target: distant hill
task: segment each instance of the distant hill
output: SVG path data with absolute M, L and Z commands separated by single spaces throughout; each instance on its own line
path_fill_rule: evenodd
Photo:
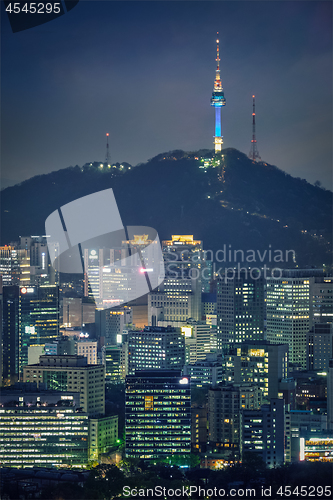
M 44 234 L 44 225 L 46 217 L 57 208 L 80 197 L 112 187 L 125 225 L 144 225 L 154 227 L 159 233 L 161 239 L 169 239 L 172 234 L 193 234 L 195 238 L 203 240 L 205 249 L 216 251 L 223 248 L 262 251 L 268 249 L 295 250 L 297 263 L 300 267 L 308 265 L 313 266 L 332 265 L 331 245 L 332 239 L 332 192 L 310 184 L 303 179 L 294 178 L 271 164 L 252 162 L 245 154 L 230 148 L 223 151 L 220 161 L 208 162 L 213 155 L 212 151 L 204 150 L 188 153 L 179 150 L 161 154 L 134 168 L 125 163 L 112 168 L 96 163 L 67 168 L 47 174 L 34 177 L 15 186 L 9 187 L 1 192 L 2 245 L 17 240 L 19 235 Z M 288 268 L 294 264 L 289 262 Z

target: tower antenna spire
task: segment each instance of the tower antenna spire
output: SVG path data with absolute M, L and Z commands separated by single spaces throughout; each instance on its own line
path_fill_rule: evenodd
M 222 106 L 225 106 L 226 102 L 224 95 L 220 73 L 220 61 L 219 38 L 219 32 L 217 32 L 217 37 L 216 41 L 217 45 L 217 55 L 216 59 L 217 63 L 216 74 L 214 84 L 214 89 L 212 95 L 211 102 L 211 106 L 215 106 L 215 134 L 214 139 L 215 153 L 221 152 L 222 148 L 223 140 L 221 124 L 221 110 Z
M 105 161 L 107 165 L 107 166 L 111 164 L 110 158 L 109 147 L 109 133 L 106 133 L 106 157 Z
M 215 71 L 220 71 L 219 65 L 220 61 L 219 54 L 219 32 L 217 32 L 217 41 L 216 39 L 217 45 L 217 59 L 216 57 L 217 65 L 217 70 Z
M 258 151 L 257 147 L 256 134 L 255 113 L 255 95 L 252 96 L 253 100 L 253 107 L 252 118 L 253 116 L 252 125 L 252 132 L 251 149 L 249 154 L 249 158 L 254 161 L 261 161 L 261 158 Z

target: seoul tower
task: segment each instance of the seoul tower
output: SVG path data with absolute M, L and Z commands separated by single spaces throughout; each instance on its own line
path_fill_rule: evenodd
M 215 135 L 214 137 L 215 153 L 221 152 L 222 148 L 223 140 L 221 126 L 221 110 L 222 106 L 225 106 L 226 102 L 224 95 L 220 73 L 220 69 L 219 62 L 220 64 L 219 51 L 219 46 L 218 31 L 217 34 L 217 41 L 216 39 L 217 47 L 217 59 L 216 57 L 217 64 L 216 75 L 214 83 L 214 89 L 212 95 L 211 101 L 211 105 L 215 107 Z

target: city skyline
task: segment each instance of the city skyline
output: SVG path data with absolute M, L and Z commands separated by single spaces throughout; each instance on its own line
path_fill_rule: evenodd
M 223 120 L 224 147 L 234 147 L 248 155 L 252 136 L 252 94 L 256 95 L 256 117 L 258 149 L 263 160 L 297 177 L 304 177 L 313 184 L 317 179 L 327 188 L 331 188 L 331 48 L 331 3 L 324 2 L 245 2 L 80 2 L 71 12 L 45 25 L 12 34 L 6 14 L 2 16 L 3 44 L 2 88 L 3 94 L 3 124 L 2 187 L 20 182 L 33 176 L 91 161 L 104 161 L 106 151 L 106 133 L 110 134 L 109 138 L 111 161 L 127 161 L 135 165 L 161 152 L 175 149 L 192 150 L 203 148 L 213 149 L 214 115 L 209 102 L 216 66 L 216 32 L 219 32 L 222 83 L 228 99 Z

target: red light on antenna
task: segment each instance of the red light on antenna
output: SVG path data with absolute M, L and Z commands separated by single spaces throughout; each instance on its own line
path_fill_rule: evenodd
M 109 136 L 109 133 L 106 133 L 106 136 Z
M 254 98 L 255 98 L 255 95 L 251 96 Z

